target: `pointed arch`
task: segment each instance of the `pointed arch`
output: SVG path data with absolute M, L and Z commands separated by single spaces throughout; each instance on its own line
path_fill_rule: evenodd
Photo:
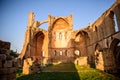
M 34 56 L 34 59 L 40 60 L 43 56 L 42 56 L 44 51 L 43 50 L 44 39 L 45 37 L 44 33 L 41 31 L 37 32 L 34 36 L 33 41 L 33 45 L 34 45 L 32 49 L 32 56 Z M 44 54 L 45 56 L 45 53 Z
M 114 39 L 113 40 L 110 45 L 110 49 L 114 52 L 113 53 L 115 57 L 117 55 L 116 51 L 116 47 L 119 46 L 120 42 L 120 40 L 116 38 Z
M 62 18 L 58 18 L 57 21 L 56 19 L 52 26 L 52 29 L 55 30 L 68 29 L 70 29 L 70 25 L 69 24 L 66 20 Z
M 120 72 L 120 40 L 115 38 L 111 43 L 110 48 L 111 49 L 115 59 L 115 63 L 117 68 L 117 71 Z
M 98 51 L 102 51 L 102 49 L 101 45 L 97 43 L 95 46 L 95 51 L 98 50 Z
M 88 44 L 89 40 L 89 37 L 87 32 L 82 30 L 82 31 L 77 32 L 75 36 L 75 41 L 79 42 L 80 41 L 80 37 L 84 39 L 85 41 L 86 39 Z
M 109 15 L 111 19 L 113 19 L 114 23 L 114 27 L 116 33 L 117 32 L 119 31 L 118 24 L 116 16 L 116 14 L 112 11 L 111 10 Z

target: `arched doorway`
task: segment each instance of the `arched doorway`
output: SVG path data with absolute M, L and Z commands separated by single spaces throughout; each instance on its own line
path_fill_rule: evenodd
M 79 31 L 75 36 L 75 49 L 77 49 L 81 52 L 80 55 L 83 56 L 87 56 L 87 50 L 86 46 L 88 45 L 88 41 L 89 37 L 88 38 L 88 33 L 84 31 Z M 77 52 L 78 52 L 78 51 L 77 50 Z
M 97 43 L 95 47 L 95 51 L 94 56 L 95 54 L 94 60 L 95 58 L 95 66 L 97 69 L 104 70 L 104 62 L 102 49 L 101 45 Z
M 37 60 L 41 60 L 44 52 L 43 48 L 44 40 L 45 35 L 44 34 L 41 30 L 40 32 L 37 32 L 34 37 L 33 43 L 34 47 L 34 52 L 33 56 L 34 54 L 34 59 Z
M 120 40 L 118 39 L 114 39 L 111 44 L 110 46 L 110 50 L 111 49 L 115 59 L 115 63 L 117 68 L 117 71 L 120 72 Z

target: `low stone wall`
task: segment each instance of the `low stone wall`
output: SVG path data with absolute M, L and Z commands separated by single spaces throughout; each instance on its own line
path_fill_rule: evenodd
M 17 62 L 16 62 L 13 60 L 8 57 L 11 57 L 9 54 L 10 49 L 9 51 L 10 47 L 10 43 L 8 42 L 0 41 L 0 80 L 16 80 L 16 76 L 17 66 Z
M 1 66 L 0 67 L 0 80 L 16 80 L 16 73 L 17 69 L 16 64 L 15 66 L 13 61 L 5 61 L 5 63 L 1 63 L 3 62 L 1 60 L 0 63 L 3 65 Z
M 81 66 L 87 66 L 88 65 L 87 62 L 87 57 L 80 57 L 76 59 L 75 59 L 74 63 Z
M 102 70 L 106 72 L 112 73 L 116 73 L 116 69 L 115 60 L 113 56 L 114 56 L 112 52 L 109 48 L 105 48 L 107 49 L 102 49 L 104 50 L 100 52 L 98 51 L 95 52 L 95 61 L 96 69 Z
M 10 49 L 10 42 L 1 41 L 0 39 L 0 49 L 4 49 L 2 48 L 6 49 Z
M 0 71 L 0 80 L 16 80 L 16 67 L 11 67 L 13 68 L 1 68 Z
M 38 61 L 35 61 L 30 58 L 26 58 L 25 60 L 24 58 L 23 71 L 22 73 L 26 75 L 26 74 L 30 74 L 37 73 L 39 71 L 41 71 L 41 63 L 40 65 Z

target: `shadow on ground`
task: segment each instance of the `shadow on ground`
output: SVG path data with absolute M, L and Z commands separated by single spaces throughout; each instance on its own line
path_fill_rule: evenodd
M 82 66 L 76 65 L 73 63 L 61 63 L 57 64 L 54 64 L 48 65 L 44 68 L 43 68 L 42 72 L 36 73 L 35 74 L 23 75 L 17 77 L 17 80 L 120 80 L 120 78 L 116 77 L 115 76 L 99 70 L 92 68 L 91 68 L 88 66 Z
M 24 75 L 20 77 L 17 78 L 17 80 L 80 80 L 80 77 L 76 68 L 74 64 L 72 63 L 62 63 L 58 64 L 55 64 L 49 65 L 43 69 L 43 71 L 39 73 L 34 74 Z

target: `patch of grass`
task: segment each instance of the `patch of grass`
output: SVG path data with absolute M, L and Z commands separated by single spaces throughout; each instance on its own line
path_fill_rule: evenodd
M 42 73 L 34 74 L 24 75 L 22 76 L 17 78 L 17 80 L 120 80 L 120 79 L 113 76 L 109 75 L 100 74 L 96 72 L 77 72 L 79 73 L 75 72 L 40 72 Z
M 63 63 L 65 64 L 62 63 L 58 64 L 53 64 L 49 66 L 48 66 L 42 70 L 45 72 L 76 72 L 74 71 L 78 72 L 77 71 L 74 64 L 72 63 Z
M 18 68 L 16 76 L 17 78 L 22 76 L 22 71 L 23 70 L 19 69 Z
M 38 73 L 34 74 L 24 75 L 17 76 L 17 80 L 120 80 L 120 78 L 115 77 L 115 76 L 102 71 L 91 68 L 88 66 L 81 66 L 75 65 L 71 63 L 66 63 L 68 64 L 64 64 L 54 65 L 53 66 L 51 65 L 46 67 L 46 70 L 51 70 L 49 73 L 49 71 L 47 72 L 43 72 L 45 71 Z M 18 72 L 19 74 L 19 71 Z
M 17 80 L 79 80 L 80 79 L 78 74 L 75 73 L 77 72 L 43 72 L 36 74 L 32 74 L 24 76 L 17 78 Z

